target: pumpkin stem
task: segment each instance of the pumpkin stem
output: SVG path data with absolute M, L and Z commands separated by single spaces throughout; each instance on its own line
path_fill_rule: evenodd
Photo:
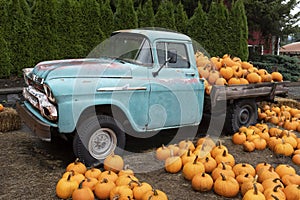
M 206 176 L 205 172 L 203 172 L 201 176 L 204 177 Z M 300 188 L 300 185 L 299 186 Z
M 299 189 L 300 191 L 300 183 L 297 187 L 297 189 Z
M 256 183 L 258 178 L 258 175 L 256 174 L 253 180 L 253 183 Z
M 207 163 L 209 161 L 209 157 L 206 157 L 205 160 Z
M 222 165 L 222 169 L 225 170 L 226 170 L 226 166 L 225 162 L 222 161 L 221 163 Z
M 275 200 L 279 200 L 280 199 L 276 196 L 272 194 L 271 193 L 271 197 Z
M 194 165 L 197 164 L 198 156 L 197 154 L 196 156 L 193 163 Z
M 281 184 L 281 179 L 280 178 L 277 178 L 273 179 L 273 182 L 276 183 L 279 181 Z
M 153 191 L 153 195 L 156 196 L 158 196 L 158 193 L 156 189 L 151 190 Z
M 78 188 L 78 189 L 82 189 L 82 185 L 85 180 L 82 180 L 79 185 Z
M 225 157 L 226 157 L 227 153 L 226 149 L 225 151 L 224 149 L 222 156 Z
M 69 182 L 72 175 L 71 173 L 70 173 L 67 178 L 67 182 L 68 180 Z
M 226 181 L 226 176 L 224 174 L 220 173 L 221 177 L 222 177 L 222 181 Z
M 101 182 L 102 183 L 108 183 L 108 179 L 107 178 L 103 178 Z
M 243 176 L 247 178 L 248 176 L 249 178 L 249 173 L 247 173 Z
M 118 200 L 120 197 L 120 195 L 116 195 L 111 199 L 114 200 Z
M 282 186 L 281 185 L 277 185 L 273 188 L 273 192 L 277 192 L 278 190 L 278 188 L 282 188 Z
M 124 167 L 125 170 L 128 170 L 129 168 L 129 164 L 126 164 Z
M 79 158 L 76 158 L 74 162 L 75 166 L 76 165 L 80 162 Z
M 253 185 L 254 193 L 254 195 L 258 195 L 258 190 L 255 182 Z
M 188 149 L 187 155 L 189 158 L 191 154 L 191 150 L 189 149 Z

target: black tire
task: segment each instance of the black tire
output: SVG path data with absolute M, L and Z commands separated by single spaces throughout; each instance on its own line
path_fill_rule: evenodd
M 74 153 L 82 162 L 88 166 L 95 166 L 101 164 L 107 156 L 113 153 L 121 155 L 125 146 L 125 140 L 126 142 L 125 134 L 117 123 L 112 117 L 103 115 L 98 115 L 89 117 L 79 122 L 76 131 L 75 137 L 73 141 L 73 149 Z
M 238 131 L 241 126 L 246 126 L 246 127 L 254 124 L 257 123 L 258 114 L 257 111 L 257 105 L 255 99 L 244 99 L 242 100 L 237 100 L 232 104 L 228 105 L 226 120 L 225 125 L 225 129 L 227 134 L 232 134 Z

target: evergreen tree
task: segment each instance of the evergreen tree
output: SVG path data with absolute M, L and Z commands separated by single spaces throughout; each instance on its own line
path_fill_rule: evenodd
M 8 12 L 8 1 L 6 0 L 0 0 L 0 50 L 1 54 L 0 59 L 0 77 L 6 77 L 10 76 L 11 65 L 10 60 L 10 52 L 8 47 L 9 45 L 8 39 L 9 33 Z
M 10 14 L 9 17 L 9 22 L 10 26 L 9 27 L 10 33 L 8 37 L 9 42 L 9 48 L 11 51 L 11 55 L 10 60 L 13 67 L 12 73 L 15 75 L 22 75 L 22 69 L 26 67 L 31 67 L 34 63 L 32 56 L 32 49 L 31 42 L 32 44 L 31 32 L 32 28 L 31 27 L 31 20 L 29 11 L 29 7 L 26 1 L 22 0 L 12 0 L 9 5 L 9 9 L 8 10 Z M 24 10 L 26 13 L 25 15 Z
M 209 40 L 209 33 L 207 30 L 207 14 L 203 11 L 202 6 L 203 5 L 199 2 L 198 1 L 198 5 L 194 12 L 193 16 L 189 19 L 188 24 L 188 35 L 194 40 L 198 43 L 204 48 L 206 48 L 207 44 L 207 43 Z M 200 50 L 200 47 L 194 46 L 195 50 Z
M 187 30 L 188 18 L 183 6 L 183 5 L 180 0 L 180 2 L 177 5 L 175 9 L 175 15 L 174 13 L 175 18 L 175 22 L 178 33 L 179 32 L 186 34 L 187 32 Z
M 136 28 L 138 26 L 138 22 L 137 15 L 134 8 L 132 0 L 118 0 L 116 11 L 114 14 L 114 26 L 115 30 L 126 29 Z
M 173 30 L 176 30 L 175 21 L 174 10 L 174 6 L 172 2 L 173 1 L 167 0 L 163 1 L 159 5 L 157 13 L 155 14 L 154 21 L 154 26 L 159 27 L 165 28 Z
M 56 59 L 58 50 L 57 43 L 57 0 L 43 0 L 45 1 L 36 0 L 34 3 L 32 13 L 32 19 L 33 39 L 34 37 L 33 43 L 34 49 L 33 47 L 33 52 L 35 63 L 43 60 L 47 60 Z
M 247 60 L 249 55 L 248 48 L 248 30 L 247 19 L 245 9 L 243 2 L 243 0 L 237 0 L 232 6 L 232 7 L 229 20 L 230 24 L 231 32 L 235 34 L 230 34 L 230 37 L 228 37 L 230 47 L 231 47 L 229 52 L 227 52 L 233 56 L 237 56 L 241 58 L 243 60 Z
M 11 74 L 12 66 L 10 62 L 10 56 L 7 43 L 6 42 L 3 36 L 3 33 L 0 28 L 0 50 L 1 54 L 0 59 L 0 78 L 7 78 L 12 75 Z
M 138 19 L 139 28 L 140 27 L 153 27 L 154 23 L 154 13 L 152 5 L 152 0 L 147 0 L 144 5 L 140 4 L 137 11 Z
M 213 2 L 210 9 L 208 13 L 208 23 L 207 30 L 209 33 L 209 42 L 207 42 L 207 46 L 206 47 L 211 56 L 221 56 L 227 53 L 228 53 L 228 49 L 229 47 L 227 41 L 227 40 L 230 36 L 228 34 L 229 30 L 228 25 L 228 10 L 222 1 L 218 2 Z
M 99 4 L 100 4 L 100 23 L 101 29 L 103 32 L 106 38 L 110 36 L 110 35 L 114 30 L 113 15 L 114 15 L 110 5 L 110 0 L 104 0 L 104 2 L 101 1 Z
M 61 0 L 60 5 L 59 3 L 58 13 L 64 13 L 63 15 L 59 15 L 58 18 L 59 25 L 57 30 L 58 42 L 59 49 L 58 56 L 59 59 L 68 58 L 76 58 L 84 56 L 83 50 L 83 46 L 81 44 L 81 39 L 79 34 L 80 30 L 80 12 L 81 12 L 79 3 L 77 1 L 69 0 Z
M 86 56 L 99 44 L 105 39 L 104 33 L 102 31 L 100 27 L 99 20 L 100 22 L 100 9 L 99 5 L 96 0 L 83 0 L 81 4 L 81 19 L 80 36 L 82 39 L 83 52 L 84 56 Z

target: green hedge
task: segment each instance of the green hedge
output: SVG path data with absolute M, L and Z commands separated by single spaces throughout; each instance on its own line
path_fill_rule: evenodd
M 259 55 L 261 56 L 256 56 L 251 58 L 253 65 L 259 68 L 261 68 L 265 69 L 270 73 L 275 70 L 277 70 L 281 73 L 282 73 L 284 80 L 293 81 L 291 82 L 299 81 L 300 77 L 300 60 L 296 57 L 283 56 L 271 55 Z
M 6 78 L 10 76 L 22 76 L 22 68 L 32 67 L 37 63 L 44 60 L 62 59 L 69 58 L 81 58 L 85 57 L 100 43 L 107 38 L 112 31 L 122 29 L 152 26 L 171 29 L 178 32 L 188 33 L 190 37 L 200 43 L 203 48 L 212 56 L 222 56 L 226 53 L 247 60 L 248 56 L 247 39 L 247 23 L 243 0 L 238 0 L 233 3 L 231 8 L 227 8 L 222 1 L 213 1 L 210 8 L 203 9 L 200 2 L 192 17 L 188 19 L 186 12 L 180 3 L 175 4 L 170 0 L 161 1 L 155 14 L 153 7 L 153 1 L 147 0 L 135 7 L 134 0 L 127 1 L 123 0 L 114 1 L 110 0 L 43 0 L 0 0 L 0 45 L 1 52 L 0 57 L 1 62 L 0 67 L 0 78 Z M 109 7 L 113 4 L 114 8 Z

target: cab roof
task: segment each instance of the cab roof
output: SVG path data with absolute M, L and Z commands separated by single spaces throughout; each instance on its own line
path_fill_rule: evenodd
M 171 39 L 180 40 L 191 41 L 191 38 L 184 34 L 168 30 L 164 29 L 153 29 L 148 28 L 150 29 L 132 29 L 120 30 L 113 32 L 113 34 L 112 35 L 120 33 L 133 33 L 142 35 L 146 37 L 152 42 L 155 40 L 160 39 Z

